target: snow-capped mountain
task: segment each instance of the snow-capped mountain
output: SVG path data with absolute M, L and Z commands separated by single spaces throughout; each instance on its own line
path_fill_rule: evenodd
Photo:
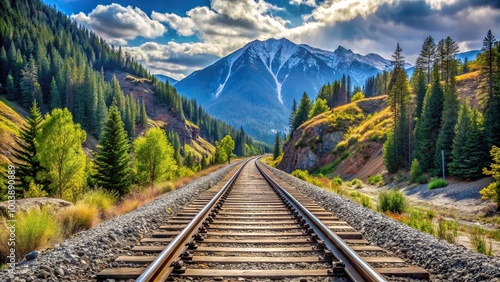
M 323 85 L 337 79 L 341 79 L 343 75 L 350 75 L 352 84 L 362 86 L 367 78 L 383 70 L 391 68 L 391 62 L 376 54 L 370 54 L 363 56 L 355 53 L 340 46 L 334 51 L 326 51 L 302 44 L 298 45 L 286 39 L 271 39 L 264 41 L 254 41 L 202 70 L 197 71 L 175 84 L 179 93 L 189 98 L 195 98 L 210 114 L 223 120 L 236 127 L 243 126 L 247 133 L 264 141 L 271 141 L 277 131 L 283 132 L 287 131 L 288 118 L 293 100 L 299 101 L 304 91 L 313 99 Z

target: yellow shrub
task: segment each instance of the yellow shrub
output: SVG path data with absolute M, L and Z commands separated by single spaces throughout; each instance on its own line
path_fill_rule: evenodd
M 69 236 L 80 231 L 89 229 L 95 226 L 99 221 L 99 209 L 95 206 L 84 203 L 77 203 L 79 204 L 62 209 L 59 214 L 61 223 L 66 236 Z

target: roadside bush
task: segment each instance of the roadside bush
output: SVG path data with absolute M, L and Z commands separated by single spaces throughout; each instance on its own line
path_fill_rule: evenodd
M 379 196 L 378 209 L 383 212 L 401 213 L 405 211 L 407 206 L 406 199 L 403 193 L 398 190 L 384 190 L 380 192 Z
M 338 177 L 340 176 L 335 176 L 331 181 L 331 182 L 336 184 L 337 185 L 343 185 L 343 182 L 342 178 Z
M 413 159 L 410 170 L 410 181 L 414 183 L 419 181 L 416 180 L 419 179 L 423 174 L 423 170 L 420 165 L 418 160 L 417 159 Z
M 115 191 L 113 192 L 104 190 L 104 189 L 99 188 L 88 191 L 82 197 L 77 203 L 77 204 L 81 203 L 87 205 L 92 206 L 97 208 L 103 217 L 109 216 L 111 210 L 114 206 L 114 205 L 118 198 L 119 193 Z
M 437 237 L 445 240 L 450 243 L 456 244 L 458 237 L 458 222 L 455 220 L 446 220 L 442 218 L 439 218 L 438 220 Z
M 416 178 L 415 182 L 420 184 L 424 184 L 428 182 L 428 180 L 426 176 L 424 175 L 420 175 L 420 176 Z
M 60 211 L 59 216 L 65 235 L 68 236 L 84 230 L 88 230 L 97 224 L 99 220 L 99 209 L 95 206 L 84 203 L 79 203 L 75 205 L 65 208 Z
M 449 184 L 445 180 L 438 178 L 433 178 L 428 185 L 428 188 L 429 190 L 439 188 L 445 187 Z
M 338 181 L 334 181 L 335 177 L 330 183 L 330 187 L 332 191 L 340 196 L 342 196 L 346 195 L 346 191 L 344 190 L 342 186 Z
M 371 209 L 372 207 L 372 202 L 370 197 L 366 195 L 361 194 L 360 197 L 360 204 L 364 207 Z
M 298 170 L 294 170 L 291 174 L 296 177 L 302 180 L 307 181 L 307 179 L 309 176 L 308 171 L 304 170 L 296 169 Z
M 28 253 L 34 250 L 38 250 L 46 248 L 50 243 L 54 241 L 60 236 L 61 228 L 52 211 L 47 208 L 40 208 L 34 207 L 25 211 L 17 212 L 15 219 L 17 220 L 15 233 L 16 235 L 16 258 L 20 260 Z M 1 233 L 0 243 L 4 246 L 8 246 L 7 241 L 3 242 L 8 238 L 9 232 L 6 230 L 2 230 L 7 226 L 3 226 Z
M 350 186 L 353 187 L 355 187 L 357 189 L 361 189 L 363 184 L 362 180 L 355 178 L 357 179 L 353 179 L 350 183 Z
M 384 180 L 382 176 L 383 175 L 377 174 L 375 175 L 373 175 L 369 177 L 368 176 L 367 183 L 371 185 L 380 186 L 384 185 Z
M 475 249 L 477 252 L 490 256 L 493 256 L 492 247 L 491 239 L 488 245 L 486 242 L 486 238 L 484 229 L 478 226 L 474 226 L 476 227 L 471 228 L 469 234 L 470 240 L 472 245 Z

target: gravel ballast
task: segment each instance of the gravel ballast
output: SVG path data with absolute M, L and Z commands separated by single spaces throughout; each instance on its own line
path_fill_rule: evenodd
M 136 245 L 144 235 L 159 227 L 166 219 L 218 182 L 238 163 L 235 163 L 193 181 L 176 190 L 164 195 L 150 203 L 129 213 L 104 222 L 89 230 L 81 232 L 51 249 L 41 253 L 35 260 L 19 263 L 15 269 L 15 275 L 9 274 L 6 270 L 0 272 L 0 281 L 92 281 L 97 273 L 104 268 L 115 266 L 114 259 Z
M 460 246 L 450 244 L 445 241 L 414 229 L 369 209 L 363 207 L 351 201 L 294 177 L 285 172 L 265 165 L 279 177 L 295 187 L 300 191 L 313 199 L 324 208 L 350 224 L 354 228 L 363 233 L 367 240 L 395 254 L 413 264 L 422 267 L 430 272 L 432 281 L 500 281 L 500 260 L 477 253 Z

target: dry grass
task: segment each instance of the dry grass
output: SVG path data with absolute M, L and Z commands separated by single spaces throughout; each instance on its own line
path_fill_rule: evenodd
M 468 80 L 477 79 L 479 75 L 479 71 L 473 71 L 475 72 L 471 72 L 457 76 L 455 78 L 457 83 L 458 82 L 462 82 Z
M 99 211 L 96 206 L 83 203 L 78 203 L 78 204 L 64 208 L 59 211 L 59 217 L 65 237 L 68 237 L 78 232 L 89 229 L 93 227 L 98 224 L 99 220 Z

